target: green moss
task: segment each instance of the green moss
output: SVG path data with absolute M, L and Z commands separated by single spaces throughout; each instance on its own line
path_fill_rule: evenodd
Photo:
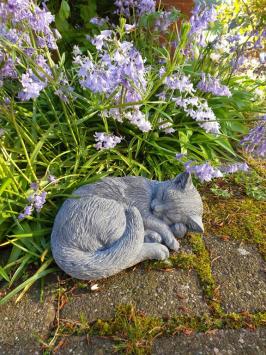
M 190 253 L 180 252 L 173 255 L 171 255 L 167 261 L 157 261 L 149 262 L 149 269 L 156 269 L 154 270 L 165 269 L 174 268 L 189 269 L 193 268 L 195 261 L 195 255 Z
M 265 212 L 266 208 L 266 203 L 261 201 L 256 201 L 252 199 L 246 198 L 244 199 L 231 199 L 226 201 L 218 200 L 209 200 L 206 209 L 205 222 L 206 232 L 215 235 L 219 235 L 225 238 L 230 238 L 256 244 L 266 260 L 266 241 L 265 234 L 266 216 Z
M 109 322 L 98 320 L 92 328 L 90 335 L 95 335 L 93 334 L 109 336 L 110 334 L 115 340 L 115 348 L 117 351 L 129 354 L 149 354 L 154 337 L 162 331 L 163 320 L 146 316 L 144 314 L 137 312 L 134 306 L 130 305 L 120 305 L 116 310 L 115 318 Z
M 46 349 L 46 354 L 53 353 L 53 350 L 59 347 L 62 338 L 72 335 L 77 335 L 102 336 L 110 338 L 114 343 L 114 350 L 118 352 L 129 354 L 150 354 L 152 345 L 155 338 L 159 336 L 168 336 L 178 334 L 183 334 L 190 335 L 196 332 L 209 332 L 216 329 L 236 329 L 245 328 L 254 329 L 260 326 L 266 326 L 266 312 L 260 312 L 252 314 L 247 312 L 224 314 L 205 314 L 201 316 L 178 315 L 169 319 L 162 319 L 148 316 L 140 312 L 136 311 L 135 307 L 131 305 L 121 305 L 116 308 L 115 318 L 107 321 L 100 319 L 90 325 L 82 315 L 79 321 L 73 322 L 71 321 L 61 320 L 59 329 L 57 329 L 57 342 L 53 343 L 53 347 Z
M 190 242 L 192 249 L 196 256 L 194 260 L 194 267 L 197 272 L 203 292 L 207 302 L 210 307 L 212 312 L 217 314 L 217 313 L 221 315 L 222 311 L 219 300 L 220 300 L 218 289 L 215 283 L 212 273 L 211 266 L 211 262 L 208 250 L 206 249 L 205 244 L 202 238 L 202 236 L 193 234 L 194 235 L 190 235 Z

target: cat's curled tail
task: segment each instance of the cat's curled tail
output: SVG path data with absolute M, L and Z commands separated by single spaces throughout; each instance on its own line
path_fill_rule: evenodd
M 84 250 L 83 248 L 72 243 L 67 242 L 62 234 L 62 228 L 60 228 L 61 223 L 57 222 L 54 226 L 51 238 L 51 244 L 53 256 L 58 266 L 71 276 L 80 279 L 89 280 L 93 280 L 107 277 L 117 273 L 135 264 L 135 260 L 141 251 L 144 241 L 144 228 L 142 218 L 138 209 L 134 207 L 124 209 L 124 213 L 126 220 L 126 227 L 122 236 L 117 238 L 109 247 L 93 251 Z M 90 237 L 94 237 L 88 235 L 87 245 L 90 245 Z M 65 223 L 62 219 L 61 222 Z

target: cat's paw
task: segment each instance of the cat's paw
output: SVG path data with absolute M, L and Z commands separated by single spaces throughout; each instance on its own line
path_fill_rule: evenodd
M 167 245 L 171 250 L 178 251 L 180 247 L 180 245 L 178 241 L 174 238 L 173 238 L 170 243 L 167 244 Z
M 171 228 L 172 231 L 175 236 L 175 237 L 179 237 L 180 238 L 184 237 L 187 232 L 187 227 L 182 223 L 176 223 L 172 225 Z
M 168 258 L 169 256 L 169 251 L 167 247 L 161 244 L 153 244 L 156 245 L 155 252 L 155 254 L 153 258 L 159 260 L 164 260 Z
M 154 231 L 148 230 L 146 232 L 145 230 L 144 241 L 146 243 L 160 243 L 162 242 L 162 238 L 160 234 Z

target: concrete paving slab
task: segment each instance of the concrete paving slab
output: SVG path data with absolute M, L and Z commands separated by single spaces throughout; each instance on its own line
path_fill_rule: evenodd
M 28 354 L 35 353 L 36 349 L 38 349 L 38 343 L 35 339 L 39 336 L 44 337 L 49 334 L 50 328 L 55 317 L 55 311 L 52 296 L 50 295 L 46 297 L 43 303 L 40 303 L 40 293 L 38 287 L 34 286 L 24 297 L 21 302 L 15 304 L 14 300 L 10 301 L 6 304 L 0 306 L 0 354 L 9 354 L 9 350 L 13 354 Z
M 99 318 L 104 319 L 108 319 L 113 317 L 115 313 L 115 306 L 121 304 L 135 304 L 138 310 L 143 311 L 148 315 L 162 317 L 166 316 L 168 317 L 182 313 L 197 315 L 209 312 L 207 306 L 203 299 L 202 294 L 195 271 L 173 270 L 169 272 L 153 270 L 148 271 L 139 266 L 132 270 L 125 271 L 117 275 L 97 282 L 100 291 L 92 292 L 88 291 L 71 299 L 62 311 L 62 318 L 78 320 L 82 314 L 91 322 Z
M 212 266 L 212 271 L 218 285 L 220 285 L 220 290 L 222 305 L 226 312 L 239 312 L 247 310 L 251 312 L 258 311 L 266 311 L 266 264 L 263 260 L 256 247 L 251 245 L 244 244 L 236 241 L 224 241 L 217 237 L 213 237 L 209 236 L 204 239 L 213 261 Z
M 101 337 L 97 337 L 77 336 L 71 336 L 65 339 L 65 341 L 63 345 L 57 352 L 58 355 L 67 355 L 71 354 L 76 355 L 108 355 L 114 353 L 114 347 L 112 341 Z
M 266 328 L 260 328 L 255 331 L 251 331 L 243 329 L 239 330 L 218 330 L 212 334 L 208 334 L 200 333 L 189 336 L 183 335 L 177 335 L 173 337 L 168 337 L 157 338 L 153 344 L 152 353 L 154 355 L 164 355 L 168 354 L 175 355 L 229 355 L 266 355 Z

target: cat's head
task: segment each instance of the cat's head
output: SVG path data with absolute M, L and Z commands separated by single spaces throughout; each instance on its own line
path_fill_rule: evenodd
M 194 186 L 190 174 L 185 172 L 180 174 L 174 179 L 164 183 L 160 184 L 156 195 L 151 204 L 151 210 L 154 215 L 170 226 L 176 223 L 184 223 L 189 231 L 194 232 L 203 232 L 204 229 L 202 221 L 203 207 L 202 201 L 200 195 Z

